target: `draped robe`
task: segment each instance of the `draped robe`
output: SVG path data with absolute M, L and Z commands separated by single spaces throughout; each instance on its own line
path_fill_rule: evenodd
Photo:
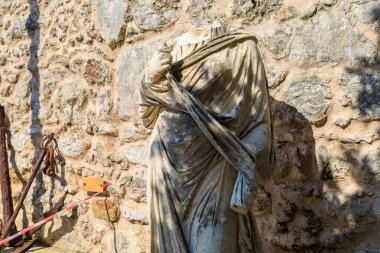
M 272 144 L 269 99 L 265 70 L 255 37 L 242 30 L 219 27 L 210 29 L 210 39 L 199 42 L 175 47 L 172 53 L 174 61 L 170 74 L 158 83 L 150 83 L 145 76 L 141 88 L 140 115 L 145 126 L 153 129 L 150 147 L 150 167 L 148 173 L 148 200 L 150 208 L 151 253 L 235 253 L 262 252 L 261 243 L 250 210 L 254 201 L 253 188 L 259 178 L 266 178 L 269 174 Z

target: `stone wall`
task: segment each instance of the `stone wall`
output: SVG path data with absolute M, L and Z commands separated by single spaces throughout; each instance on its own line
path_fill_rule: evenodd
M 147 149 L 150 132 L 142 126 L 137 114 L 139 87 L 144 66 L 158 43 L 179 35 L 192 28 L 211 24 L 216 20 L 232 26 L 242 26 L 257 36 L 265 59 L 273 102 L 272 106 L 275 132 L 276 154 L 276 171 L 272 181 L 258 188 L 254 212 L 267 252 L 379 252 L 380 214 L 380 54 L 380 2 L 375 0 L 120 0 L 29 0 L 0 0 L 0 103 L 5 106 L 9 122 L 9 151 L 14 202 L 16 201 L 23 185 L 30 175 L 32 163 L 38 154 L 42 136 L 54 131 L 61 152 L 65 159 L 65 165 L 59 165 L 55 180 L 39 175 L 17 220 L 18 228 L 37 221 L 59 198 L 66 188 L 70 194 L 65 203 L 82 198 L 86 195 L 80 188 L 83 176 L 100 176 L 111 182 L 113 190 L 106 203 L 98 198 L 69 215 L 45 226 L 39 236 L 47 244 L 71 252 L 146 252 L 149 239 L 146 198 Z M 114 224 L 106 220 L 105 204 L 110 208 Z

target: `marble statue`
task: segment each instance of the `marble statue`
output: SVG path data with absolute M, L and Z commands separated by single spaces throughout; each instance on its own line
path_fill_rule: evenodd
M 235 253 L 262 252 L 259 234 L 256 228 L 251 210 L 254 200 L 255 185 L 266 179 L 270 173 L 272 154 L 272 135 L 270 109 L 266 75 L 261 55 L 258 49 L 256 37 L 241 29 L 236 29 L 223 26 L 216 26 L 192 31 L 168 41 L 153 55 L 146 68 L 141 88 L 140 115 L 145 126 L 153 129 L 150 147 L 150 166 L 148 174 L 148 200 L 150 208 L 151 253 Z

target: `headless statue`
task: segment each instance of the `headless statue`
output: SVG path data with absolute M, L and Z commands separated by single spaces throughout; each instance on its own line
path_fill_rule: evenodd
M 270 173 L 272 153 L 272 136 L 269 99 L 265 70 L 255 37 L 243 30 L 218 26 L 190 32 L 168 42 L 155 53 L 146 68 L 141 88 L 140 115 L 145 126 L 153 130 L 150 148 L 150 166 L 148 174 L 148 200 L 150 208 L 151 253 L 262 253 L 262 247 L 251 210 L 254 200 L 254 191 L 255 185 L 268 177 Z

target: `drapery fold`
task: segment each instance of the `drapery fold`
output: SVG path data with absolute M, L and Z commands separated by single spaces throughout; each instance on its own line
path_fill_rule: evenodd
M 243 31 L 214 28 L 210 31 L 213 36 L 207 41 L 175 48 L 172 55 L 179 60 L 174 63 L 170 74 L 156 84 L 144 78 L 141 89 L 140 115 L 145 126 L 153 129 L 150 150 L 150 168 L 148 174 L 148 196 L 150 208 L 151 252 L 169 253 L 180 252 L 198 253 L 227 252 L 261 252 L 261 245 L 250 210 L 254 199 L 253 192 L 255 183 L 261 175 L 269 174 L 271 145 L 271 133 L 269 99 L 265 71 L 255 38 Z

